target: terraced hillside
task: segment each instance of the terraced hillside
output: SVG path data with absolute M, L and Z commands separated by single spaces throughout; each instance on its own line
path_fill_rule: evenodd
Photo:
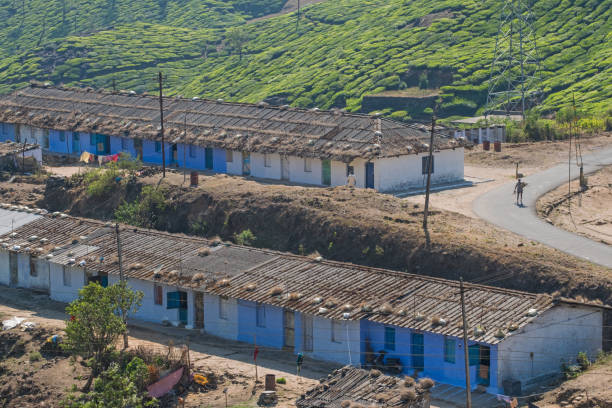
M 13 41 L 5 41 L 2 52 L 12 55 L 0 61 L 0 93 L 23 85 L 30 79 L 49 80 L 55 83 L 77 84 L 148 91 L 156 90 L 155 74 L 159 68 L 166 72 L 168 93 L 254 102 L 262 100 L 304 107 L 344 107 L 352 111 L 363 110 L 363 95 L 405 90 L 411 95 L 424 82 L 443 96 L 442 115 L 472 115 L 486 100 L 486 87 L 498 23 L 497 18 L 504 0 L 473 1 L 469 0 L 339 0 L 319 2 L 304 9 L 298 29 L 295 13 L 243 24 L 248 18 L 281 9 L 284 1 L 180 1 L 116 1 L 115 18 L 105 17 L 103 9 L 91 21 L 92 27 L 114 26 L 85 36 L 78 30 L 68 30 L 63 37 L 49 25 L 46 29 L 50 34 L 37 44 L 44 26 L 29 24 L 30 31 L 18 30 L 19 10 L 8 19 Z M 581 108 L 594 112 L 608 110 L 612 104 L 612 0 L 540 0 L 534 4 L 546 97 L 543 110 L 554 110 L 570 103 L 573 94 Z M 399 119 L 427 114 L 425 104 L 408 109 L 386 106 L 376 108 Z M 55 11 L 55 20 L 62 20 L 61 1 L 48 3 Z M 17 2 L 4 0 L 3 5 Z

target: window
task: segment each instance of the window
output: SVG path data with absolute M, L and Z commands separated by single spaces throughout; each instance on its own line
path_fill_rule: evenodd
M 225 320 L 229 319 L 228 318 L 228 299 L 225 297 L 220 296 L 219 299 L 219 318 Z
M 385 327 L 384 338 L 384 348 L 387 350 L 394 351 L 396 346 L 395 333 L 395 328 L 389 327 Z
M 65 142 L 66 138 L 65 137 L 65 131 L 59 131 L 59 138 L 60 142 Z
M 266 326 L 266 314 L 265 305 L 260 303 L 256 303 L 256 326 L 258 327 L 265 328 Z
M 157 153 L 161 152 L 161 142 L 156 141 L 155 144 L 155 152 Z
M 455 363 L 456 340 L 445 336 L 444 341 L 444 361 L 450 363 Z
M 189 157 L 191 158 L 195 158 L 197 154 L 197 150 L 196 146 L 192 145 L 189 145 Z
M 159 285 L 154 285 L 154 304 L 157 305 L 162 305 L 163 303 L 163 287 Z
M 71 274 L 69 269 L 65 266 L 63 268 L 63 285 L 66 286 L 71 286 Z
M 331 320 L 331 341 L 337 343 L 341 343 L 342 341 L 342 329 L 341 322 L 337 320 Z
M 304 158 L 304 172 L 311 172 L 312 170 L 312 159 L 310 158 Z
M 95 134 L 90 134 L 90 144 L 91 146 L 95 146 L 97 142 L 97 138 Z
M 264 167 L 268 167 L 268 168 L 272 166 L 271 163 L 271 159 L 270 154 L 264 153 Z
M 480 360 L 480 356 L 479 355 L 480 351 L 480 347 L 477 343 L 476 345 L 472 345 L 468 347 L 469 363 L 470 366 L 478 365 Z
M 73 141 L 78 141 L 80 140 L 80 136 L 78 132 L 73 132 L 72 135 Z
M 347 177 L 352 174 L 354 175 L 354 166 L 348 165 L 347 164 L 346 171 L 346 175 Z
M 129 140 L 126 138 L 122 138 L 121 141 L 121 147 L 122 151 L 128 151 L 129 149 Z
M 230 163 L 233 162 L 233 151 L 231 150 L 226 150 L 226 162 Z
M 427 173 L 428 175 L 429 156 L 426 156 L 422 158 L 422 174 L 426 175 Z M 433 175 L 434 171 L 435 161 L 435 157 L 433 156 L 432 157 L 431 172 Z

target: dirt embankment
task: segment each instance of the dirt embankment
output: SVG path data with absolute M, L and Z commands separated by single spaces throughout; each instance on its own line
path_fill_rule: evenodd
M 569 193 L 567 184 L 561 186 L 542 197 L 537 204 L 537 210 L 540 216 L 556 226 L 612 246 L 612 167 L 607 167 L 587 177 L 587 190 L 581 190 L 578 179 L 571 183 L 571 194 Z
M 340 187 L 327 189 L 263 184 L 227 175 L 200 176 L 200 186 L 194 189 L 180 186 L 184 176 L 170 173 L 162 185 L 168 206 L 157 217 L 157 229 L 228 239 L 248 228 L 256 235 L 255 246 L 307 254 L 317 251 L 327 258 L 452 279 L 462 276 L 468 280 L 510 288 L 538 292 L 559 291 L 568 296 L 583 296 L 608 302 L 612 301 L 612 287 L 607 269 L 593 265 L 513 234 L 497 229 L 486 223 L 457 213 L 436 210 L 431 213 L 429 224 L 430 247 L 422 227 L 423 206 L 372 191 Z M 50 178 L 41 206 L 54 210 L 66 211 L 77 216 L 110 219 L 121 202 L 138 200 L 143 184 L 158 184 L 160 177 L 154 176 L 118 186 L 103 199 L 88 197 L 83 184 L 71 185 L 66 179 Z

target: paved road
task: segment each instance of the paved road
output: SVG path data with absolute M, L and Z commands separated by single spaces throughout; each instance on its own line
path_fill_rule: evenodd
M 529 185 L 525 188 L 523 208 L 516 206 L 513 194 L 514 182 L 502 185 L 480 196 L 473 204 L 473 210 L 480 217 L 494 224 L 523 236 L 531 240 L 537 241 L 567 253 L 607 267 L 612 269 L 612 247 L 569 232 L 555 227 L 538 217 L 536 213 L 536 202 L 539 197 L 567 181 L 568 177 L 568 167 L 567 162 L 527 177 L 523 180 Z M 604 166 L 612 164 L 612 148 L 608 148 L 583 157 L 585 174 L 593 172 Z M 571 167 L 571 175 L 573 179 L 579 177 L 579 168 L 573 163 Z

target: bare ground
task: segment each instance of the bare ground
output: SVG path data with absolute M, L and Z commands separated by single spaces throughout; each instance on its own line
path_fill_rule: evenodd
M 570 184 L 571 195 L 566 184 L 561 186 L 542 197 L 537 204 L 537 212 L 549 222 L 556 226 L 612 246 L 612 167 L 607 167 L 587 177 L 588 181 L 588 187 L 585 191 L 581 191 L 578 179 Z
M 577 378 L 566 382 L 542 396 L 542 400 L 537 403 L 539 408 L 591 408 L 595 407 L 606 408 L 612 407 L 612 359 L 610 355 L 602 361 L 593 365 L 584 373 Z
M 190 345 L 190 357 L 194 372 L 213 373 L 221 382 L 217 389 L 204 392 L 190 392 L 185 395 L 185 407 L 225 407 L 224 387 L 228 389 L 228 404 L 255 407 L 259 395 L 263 389 L 262 379 L 265 374 L 274 374 L 287 380 L 287 384 L 277 384 L 279 402 L 278 407 L 295 407 L 294 401 L 303 393 L 318 383 L 318 379 L 325 376 L 338 366 L 321 362 L 305 361 L 301 377 L 297 377 L 293 371 L 295 356 L 283 351 L 260 349 L 258 374 L 261 382 L 255 383 L 255 370 L 252 361 L 252 346 L 182 329 L 167 328 L 157 325 L 139 322 L 138 325 L 130 325 L 130 348 L 142 345 L 155 348 L 164 348 L 170 339 L 176 344 L 188 341 Z M 64 304 L 50 300 L 43 294 L 38 295 L 30 291 L 0 286 L 0 318 L 5 319 L 14 316 L 24 317 L 38 325 L 32 332 L 21 332 L 18 328 L 0 333 L 0 356 L 0 405 L 4 407 L 29 407 L 58 406 L 74 383 L 80 388 L 84 383 L 83 378 L 90 372 L 78 362 L 71 362 L 67 356 L 45 356 L 39 361 L 31 362 L 29 358 L 31 352 L 39 350 L 45 339 L 51 334 L 61 333 L 65 326 Z

